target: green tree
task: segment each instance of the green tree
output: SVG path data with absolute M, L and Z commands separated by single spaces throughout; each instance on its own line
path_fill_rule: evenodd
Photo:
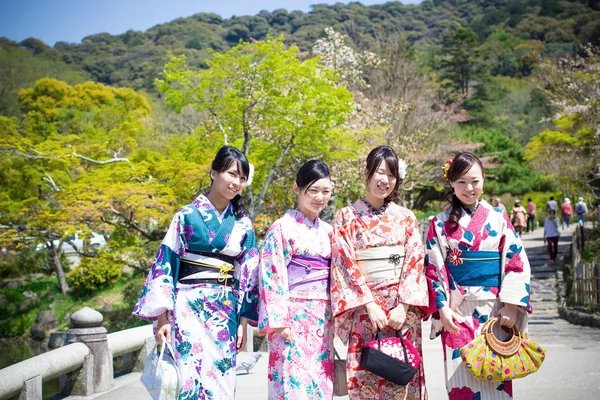
M 145 128 L 150 109 L 145 97 L 129 89 L 117 89 L 90 82 L 74 86 L 57 80 L 44 78 L 38 81 L 33 88 L 21 90 L 19 97 L 24 118 L 22 125 L 12 118 L 0 117 L 0 166 L 0 180 L 6 189 L 0 197 L 1 223 L 11 228 L 4 233 L 3 240 L 21 247 L 33 242 L 46 247 L 53 261 L 61 291 L 66 295 L 68 287 L 60 256 L 64 245 L 70 245 L 84 257 L 97 256 L 95 251 L 77 249 L 68 237 L 78 231 L 82 237 L 90 237 L 92 229 L 108 236 L 116 227 L 125 228 L 138 235 L 155 240 L 155 225 L 164 224 L 175 204 L 175 193 L 164 182 L 173 176 L 168 166 L 161 163 L 161 156 L 140 146 L 152 142 L 152 135 Z M 111 252 L 110 245 L 101 252 Z M 105 260 L 111 255 L 103 254 Z
M 477 36 L 470 28 L 458 28 L 445 42 L 442 51 L 444 57 L 441 62 L 442 75 L 451 82 L 451 86 L 465 95 L 468 91 L 472 81 L 481 73 L 481 68 L 479 62 L 479 58 L 480 52 L 478 48 L 479 44 Z
M 274 38 L 269 37 L 266 41 L 240 44 L 224 54 L 215 53 L 207 62 L 208 70 L 193 70 L 187 65 L 185 56 L 172 56 L 164 71 L 165 79 L 156 81 L 160 91 L 164 93 L 166 104 L 180 110 L 188 104 L 210 116 L 205 122 L 206 133 L 223 135 L 223 142 L 238 145 L 256 166 L 256 175 L 252 185 L 244 192 L 252 219 L 263 210 L 266 195 L 274 179 L 282 177 L 282 166 L 296 165 L 300 161 L 316 157 L 328 160 L 336 155 L 332 144 L 352 107 L 352 97 L 350 91 L 336 83 L 337 77 L 333 71 L 319 66 L 319 58 L 313 58 L 302 61 L 298 58 L 298 47 L 285 47 L 282 37 Z M 284 12 L 272 14 L 283 21 Z
M 545 92 L 557 112 L 553 119 L 554 129 L 548 129 L 531 139 L 526 149 L 526 155 L 534 164 L 538 170 L 548 173 L 565 191 L 595 194 L 600 193 L 600 156 L 598 150 L 600 143 L 600 78 L 600 49 L 588 45 L 581 50 L 582 55 L 574 55 L 555 62 L 546 62 L 542 64 L 540 76 L 546 81 Z

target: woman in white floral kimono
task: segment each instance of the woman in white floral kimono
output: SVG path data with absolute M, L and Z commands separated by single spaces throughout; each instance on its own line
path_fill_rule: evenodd
M 274 222 L 267 232 L 261 257 L 260 280 L 259 326 L 261 333 L 268 334 L 269 348 L 268 380 L 269 384 L 269 399 L 276 400 L 306 400 L 333 399 L 333 330 L 329 291 L 332 226 L 318 218 L 319 212 L 326 206 L 331 196 L 332 187 L 328 166 L 321 161 L 313 160 L 306 163 L 299 169 L 293 191 L 299 196 L 297 210 L 288 210 L 283 217 Z
M 530 287 L 530 266 L 522 244 L 505 211 L 480 200 L 483 190 L 484 177 L 481 161 L 471 153 L 460 153 L 446 164 L 444 175 L 449 184 L 448 190 L 451 206 L 448 210 L 437 215 L 431 222 L 426 239 L 426 256 L 425 263 L 430 295 L 429 312 L 433 314 L 431 338 L 441 335 L 445 363 L 446 385 L 450 400 L 491 400 L 512 398 L 512 381 L 502 382 L 485 381 L 475 378 L 462 363 L 459 349 L 466 345 L 478 335 L 484 322 L 493 317 L 498 317 L 502 327 L 510 328 L 516 325 L 522 333 L 527 330 L 527 312 L 531 312 L 529 297 Z
M 241 203 L 240 193 L 249 178 L 250 166 L 245 156 L 233 147 L 226 146 L 220 149 L 212 163 L 210 173 L 212 184 L 209 195 L 201 195 L 193 202 L 177 212 L 161 245 L 133 314 L 141 318 L 154 321 L 157 341 L 169 340 L 173 346 L 180 373 L 181 390 L 179 399 L 220 399 L 229 400 L 234 398 L 236 385 L 236 354 L 245 345 L 247 320 L 256 321 L 257 276 L 259 259 L 253 227 Z

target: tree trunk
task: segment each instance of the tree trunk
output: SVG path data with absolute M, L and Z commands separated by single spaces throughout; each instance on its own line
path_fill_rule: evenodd
M 52 257 L 52 261 L 54 265 L 61 292 L 65 297 L 68 293 L 69 289 L 68 285 L 66 281 L 66 276 L 64 271 L 62 267 L 61 259 L 60 254 L 61 256 L 62 241 L 59 245 L 58 249 L 54 248 L 53 244 L 50 244 L 50 246 L 47 246 L 50 252 Z

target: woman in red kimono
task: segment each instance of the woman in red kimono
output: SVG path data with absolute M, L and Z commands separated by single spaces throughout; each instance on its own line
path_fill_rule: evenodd
M 399 195 L 399 189 L 405 174 L 405 165 L 390 146 L 380 146 L 369 152 L 365 173 L 367 194 L 352 205 L 339 210 L 334 221 L 334 227 L 331 296 L 336 332 L 348 347 L 347 362 L 347 382 L 350 399 L 427 399 L 423 367 L 406 387 L 397 385 L 360 368 L 361 355 L 363 346 L 375 339 L 377 330 L 381 330 L 383 337 L 393 337 L 399 329 L 421 354 L 421 320 L 428 303 L 427 283 L 423 267 L 424 252 L 416 218 L 411 211 L 394 203 Z

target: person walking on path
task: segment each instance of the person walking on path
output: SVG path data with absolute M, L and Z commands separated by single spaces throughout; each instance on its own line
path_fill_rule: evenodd
M 550 211 L 549 214 L 544 223 L 544 242 L 547 246 L 548 254 L 551 262 L 556 261 L 558 252 L 558 244 L 560 233 L 558 227 L 558 223 L 556 219 L 556 214 L 554 211 Z
M 269 350 L 268 377 L 268 398 L 272 400 L 299 399 L 316 399 L 331 400 L 333 396 L 334 333 L 329 291 L 332 226 L 317 217 L 331 197 L 332 187 L 328 166 L 320 160 L 310 160 L 299 169 L 293 189 L 298 198 L 297 209 L 287 210 L 284 216 L 274 222 L 266 233 L 261 256 L 260 272 L 259 327 L 261 334 L 268 334 Z
M 528 198 L 527 213 L 527 227 L 526 231 L 529 232 L 533 232 L 535 228 L 536 204 L 532 201 L 532 198 Z
M 548 213 L 552 210 L 556 213 L 558 209 L 558 203 L 555 201 L 553 196 L 550 196 L 550 198 L 548 202 L 546 204 L 546 212 Z
M 570 222 L 573 212 L 573 210 L 571 202 L 569 198 L 568 197 L 564 199 L 564 202 L 561 207 L 562 227 L 562 229 L 569 228 L 570 226 Z
M 522 205 L 520 200 L 516 200 L 511 212 L 511 220 L 515 229 L 519 235 L 522 235 L 524 229 L 526 225 L 526 218 L 527 212 Z
M 581 227 L 583 227 L 585 222 L 585 215 L 586 215 L 588 211 L 586 203 L 584 202 L 583 197 L 579 197 L 578 201 L 576 205 L 576 210 L 578 217 L 578 222 Z
M 499 197 L 495 197 L 497 198 L 494 198 L 494 207 L 498 207 L 499 208 L 505 212 L 507 212 L 506 208 Z
M 441 335 L 445 367 L 446 388 L 450 399 L 470 399 L 498 400 L 511 399 L 513 390 L 512 381 L 498 382 L 476 379 L 463 364 L 459 350 L 479 335 L 484 322 L 493 317 L 498 317 L 501 326 L 509 329 L 516 326 L 520 333 L 527 333 L 527 313 L 531 312 L 530 297 L 530 266 L 520 238 L 515 232 L 506 213 L 480 199 L 484 188 L 484 176 L 481 160 L 471 153 L 459 153 L 451 162 L 444 176 L 449 184 L 446 193 L 451 206 L 431 221 L 426 238 L 426 272 L 429 288 L 429 313 L 432 317 L 431 324 L 431 340 Z M 507 335 L 498 333 L 499 339 L 504 341 Z

